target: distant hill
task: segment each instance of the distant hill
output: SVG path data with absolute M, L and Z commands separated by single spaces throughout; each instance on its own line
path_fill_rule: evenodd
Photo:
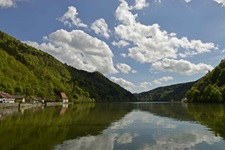
M 0 91 L 4 91 L 13 94 L 20 94 L 33 95 L 46 98 L 50 100 L 59 100 L 59 93 L 62 91 L 66 93 L 70 100 L 79 102 L 94 101 L 102 102 L 109 101 L 135 101 L 136 97 L 128 91 L 124 89 L 118 85 L 112 82 L 102 74 L 98 72 L 90 73 L 85 71 L 77 70 L 77 69 L 62 63 L 54 58 L 54 57 L 40 50 L 38 50 L 21 42 L 10 36 L 0 31 Z
M 203 77 L 196 82 L 190 90 L 186 93 L 186 97 L 188 98 L 189 102 L 225 102 L 225 59 L 220 62 L 220 63 L 215 69 L 210 72 L 209 72 Z
M 195 82 L 187 82 L 189 83 L 184 83 L 178 84 L 162 87 L 157 88 L 149 91 L 137 94 L 136 95 L 139 101 L 170 101 L 174 100 L 175 101 L 179 101 L 183 98 L 184 98 L 187 91 L 193 86 Z

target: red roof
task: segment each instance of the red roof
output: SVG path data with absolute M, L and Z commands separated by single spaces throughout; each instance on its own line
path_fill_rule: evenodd
M 61 99 L 68 99 L 68 98 L 64 92 L 62 92 L 60 93 Z
M 13 98 L 15 97 L 11 95 L 2 91 L 0 91 L 0 97 L 5 98 Z

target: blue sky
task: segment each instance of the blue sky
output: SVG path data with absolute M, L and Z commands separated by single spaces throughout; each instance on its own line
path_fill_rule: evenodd
M 21 41 L 44 51 L 52 55 L 61 61 L 77 68 L 91 72 L 98 71 L 102 73 L 112 81 L 117 83 L 123 87 L 134 93 L 145 91 L 158 87 L 179 83 L 194 81 L 205 75 L 208 71 L 213 69 L 225 56 L 225 0 L 119 0 L 33 0 L 0 0 L 0 30 L 13 36 Z

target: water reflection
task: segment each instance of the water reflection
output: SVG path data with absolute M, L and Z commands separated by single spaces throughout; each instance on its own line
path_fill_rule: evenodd
M 37 150 L 41 149 L 44 150 L 54 149 L 59 150 L 95 150 L 114 150 L 128 149 L 143 150 L 173 150 L 177 149 L 181 150 L 192 149 L 208 150 L 215 149 L 224 149 L 225 145 L 224 136 L 224 130 L 225 109 L 224 105 L 198 105 L 182 104 L 160 103 L 119 103 L 115 104 L 84 104 L 70 105 L 42 108 L 26 109 L 22 111 L 13 109 L 5 111 L 0 110 L 2 117 L 0 121 L 0 150 L 10 149 Z
M 222 136 L 225 140 L 225 128 L 224 124 L 225 118 L 225 105 L 223 104 L 201 104 L 195 105 L 191 104 L 193 105 L 188 105 L 187 108 L 188 113 L 194 117 L 194 121 L 195 120 L 202 124 L 206 126 L 216 135 Z
M 23 114 L 18 111 L 12 115 L 7 115 L 4 120 L 0 120 L 0 149 L 3 150 L 14 149 L 31 150 L 47 150 L 51 149 L 56 145 L 62 143 L 66 140 L 79 138 L 91 135 L 98 135 L 112 123 L 119 119 L 129 112 L 132 108 L 120 106 L 116 104 L 112 105 L 108 104 L 107 105 L 101 104 L 96 106 L 95 104 L 78 104 L 72 106 L 66 107 L 60 106 L 34 109 L 30 109 L 24 110 Z
M 106 150 L 121 149 L 130 149 L 141 150 L 145 149 L 149 150 L 167 150 L 173 150 L 177 149 L 181 150 L 186 149 L 224 149 L 225 144 L 222 138 L 218 136 L 216 136 L 211 132 L 207 130 L 204 126 L 194 123 L 183 121 L 184 122 L 173 120 L 174 119 L 160 117 L 150 113 L 138 110 L 134 110 L 118 121 L 114 123 L 100 134 L 101 135 L 83 137 L 76 139 L 66 141 L 61 145 L 56 145 L 55 149 L 87 150 L 92 149 L 102 149 Z

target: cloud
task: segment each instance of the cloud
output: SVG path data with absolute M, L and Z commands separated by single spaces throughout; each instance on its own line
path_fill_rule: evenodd
M 0 0 L 0 7 L 5 8 L 11 7 L 15 6 L 15 2 L 12 0 Z
M 148 90 L 148 86 L 152 86 L 152 83 L 150 82 L 142 82 L 139 84 L 139 88 L 140 87 L 146 90 L 147 88 Z
M 155 80 L 154 79 L 153 84 L 157 85 L 161 85 L 163 83 L 157 80 Z
M 127 56 L 127 54 L 123 53 L 120 54 L 121 57 L 126 58 Z
M 134 59 L 139 62 L 144 63 L 151 63 L 166 58 L 171 58 L 175 59 L 179 57 L 186 57 L 203 53 L 210 52 L 219 48 L 213 43 L 205 43 L 200 40 L 190 40 L 186 37 L 177 38 L 175 33 L 168 33 L 167 31 L 160 29 L 160 25 L 156 24 L 150 25 L 145 25 L 140 23 L 136 21 L 137 14 L 132 14 L 131 9 L 126 1 L 120 0 L 121 4 L 119 6 L 116 11 L 116 19 L 122 23 L 115 27 L 115 32 L 118 37 L 122 40 L 124 40 L 134 45 L 128 49 L 128 56 Z
M 126 74 L 130 73 L 129 72 L 135 73 L 138 71 L 132 70 L 132 68 L 130 66 L 124 63 L 119 63 L 116 65 L 118 69 L 122 72 Z
M 164 82 L 165 82 L 173 80 L 173 77 L 169 76 L 165 76 L 167 77 L 163 77 L 158 80 Z
M 211 65 L 203 64 L 204 63 L 194 64 L 186 60 L 180 59 L 182 60 L 177 60 L 165 58 L 161 61 L 155 62 L 152 64 L 152 68 L 156 70 L 158 70 L 166 72 L 173 72 L 185 75 L 191 75 L 199 73 L 208 72 L 206 71 L 211 70 L 214 68 Z
M 137 71 L 135 70 L 130 71 L 133 73 L 137 73 Z
M 219 3 L 217 4 L 222 4 L 222 6 L 225 6 L 225 0 L 214 0 L 212 1 Z M 183 0 L 187 3 L 188 3 L 192 1 L 193 0 Z M 157 3 L 157 1 L 161 2 L 161 0 L 155 0 Z
M 127 74 L 128 73 L 133 69 L 128 65 L 123 63 L 119 63 L 116 65 L 118 69 L 122 72 Z
M 174 79 L 172 78 L 174 77 L 168 76 L 164 77 L 163 77 L 159 79 L 154 80 L 152 83 L 156 85 L 160 85 L 164 83 L 162 82 L 167 82 Z
M 56 19 L 59 21 L 63 22 L 65 24 L 63 25 L 68 25 L 70 27 L 75 26 L 79 27 L 83 27 L 86 28 L 87 26 L 86 24 L 82 23 L 81 19 L 77 18 L 78 14 L 77 10 L 74 6 L 70 6 L 69 8 L 68 6 L 68 11 L 60 18 Z
M 122 22 L 123 24 L 130 25 L 136 22 L 135 21 L 135 20 L 138 15 L 137 14 L 133 15 L 130 11 L 132 9 L 125 0 L 119 0 L 121 3 L 118 8 L 117 8 L 115 13 L 116 19 Z
M 108 39 L 110 36 L 110 30 L 108 29 L 108 25 L 107 24 L 103 18 L 101 18 L 92 23 L 91 28 L 94 32 L 95 31 L 96 34 L 101 35 Z
M 160 85 L 164 83 L 162 82 L 167 82 L 174 79 L 172 78 L 174 77 L 168 76 L 163 77 L 158 79 L 156 79 L 151 82 L 141 82 L 139 85 L 139 87 L 145 89 L 145 90 L 149 88 L 149 86 L 156 85 Z
M 220 4 L 222 4 L 222 6 L 225 6 L 225 0 L 213 0 L 216 2 Z
M 118 41 L 120 42 L 113 41 L 112 44 L 112 45 L 116 46 L 120 48 L 120 47 L 124 47 L 129 46 L 129 43 L 123 40 Z
M 0 8 L 6 8 L 15 7 L 16 6 L 16 2 L 19 1 L 30 1 L 28 0 L 0 0 Z
M 158 24 L 154 24 L 150 26 L 147 26 L 140 23 L 135 23 L 135 24 L 127 26 L 122 24 L 116 27 L 115 28 L 115 33 L 122 39 L 133 43 L 135 45 L 134 46 L 128 49 L 129 53 L 128 56 L 134 59 L 139 62 L 144 63 L 148 62 L 149 63 L 165 58 L 177 58 L 179 53 L 179 56 L 185 57 L 199 54 L 207 52 L 209 52 L 214 49 L 218 49 L 217 48 L 214 43 L 204 43 L 199 40 L 189 40 L 185 37 L 180 38 L 180 39 L 176 37 L 176 34 L 172 33 L 170 33 L 170 34 L 163 30 L 161 30 L 159 25 Z M 182 49 L 183 53 L 178 51 Z
M 136 86 L 133 84 L 133 83 L 122 78 L 111 77 L 110 80 L 118 84 L 122 87 L 128 90 L 130 90 Z
M 89 71 L 89 72 L 98 71 L 104 74 L 114 74 L 118 72 L 114 67 L 112 57 L 113 59 L 113 54 L 108 45 L 104 42 L 100 40 L 89 35 L 83 31 L 79 30 L 73 30 L 70 32 L 62 29 L 54 32 L 44 38 L 45 42 L 41 44 L 36 43 L 27 41 L 26 43 L 37 48 L 42 50 L 52 55 L 57 58 L 57 59 L 74 67 L 78 69 Z
M 185 0 L 185 2 L 187 2 L 188 3 L 192 1 L 190 0 Z
M 140 10 L 144 8 L 144 7 L 148 7 L 149 5 L 150 4 L 145 1 L 147 0 L 135 0 L 135 5 L 131 8 L 133 9 Z

